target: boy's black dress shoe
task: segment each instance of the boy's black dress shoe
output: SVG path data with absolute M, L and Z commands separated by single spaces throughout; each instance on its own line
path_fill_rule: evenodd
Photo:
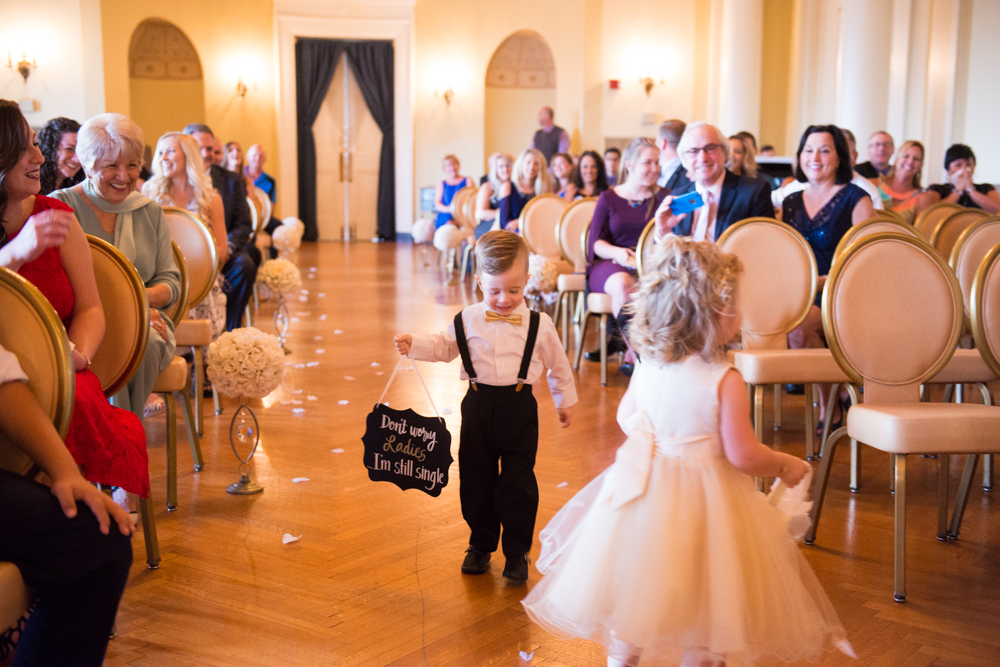
M 491 558 L 491 554 L 481 552 L 475 548 L 470 546 L 467 550 L 467 554 L 463 562 L 461 570 L 465 574 L 482 574 L 488 571 Z
M 503 575 L 505 577 L 513 582 L 523 582 L 528 580 L 528 562 L 526 554 L 521 556 L 507 557 Z

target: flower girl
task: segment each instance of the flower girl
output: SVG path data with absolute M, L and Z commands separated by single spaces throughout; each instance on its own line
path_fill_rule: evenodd
M 546 575 L 523 601 L 531 619 L 556 635 L 596 640 L 607 646 L 609 666 L 637 665 L 640 659 L 682 654 L 682 666 L 752 664 L 759 659 L 814 660 L 834 646 L 854 656 L 835 611 L 788 530 L 788 517 L 755 489 L 751 476 L 778 476 L 793 488 L 811 471 L 808 463 L 794 456 L 774 451 L 756 441 L 751 423 L 746 387 L 739 373 L 726 363 L 725 346 L 740 329 L 740 313 L 736 298 L 740 261 L 712 244 L 671 236 L 661 244 L 635 298 L 629 339 L 641 358 L 619 408 L 617 419 L 628 436 L 613 464 L 564 507 L 541 534 L 542 553 L 536 567 Z

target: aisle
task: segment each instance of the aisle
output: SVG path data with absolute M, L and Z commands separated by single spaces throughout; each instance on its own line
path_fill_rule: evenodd
M 107 665 L 519 665 L 519 652 L 533 653 L 531 665 L 603 666 L 604 654 L 589 642 L 557 640 L 529 623 L 519 604 L 528 588 L 506 588 L 499 554 L 489 575 L 470 577 L 458 573 L 469 535 L 459 509 L 457 463 L 452 466 L 450 484 L 438 499 L 369 480 L 361 459 L 364 422 L 398 359 L 391 341 L 396 332 L 442 330 L 459 309 L 475 300 L 470 283 L 444 282 L 431 249 L 399 244 L 305 244 L 295 258 L 303 273 L 303 294 L 292 300 L 288 365 L 282 388 L 255 406 L 263 439 L 254 461 L 254 477 L 266 488 L 262 495 L 235 498 L 224 491 L 239 475 L 227 438 L 234 402 L 226 399 L 224 413 L 216 418 L 206 400 L 205 471 L 193 473 L 183 428 L 179 429 L 179 509 L 166 513 L 163 417 L 150 421 L 152 481 L 162 560 L 159 570 L 147 571 L 141 535 L 134 540 L 135 562 L 108 655 Z M 943 544 L 934 540 L 936 462 L 917 459 L 909 468 L 909 604 L 892 603 L 892 500 L 888 493 L 887 457 L 865 450 L 863 494 L 846 493 L 846 447 L 836 464 L 816 547 L 803 549 L 836 606 L 862 661 L 857 663 L 835 656 L 823 664 L 995 664 L 1000 647 L 1000 519 L 995 499 L 975 490 L 959 542 Z M 539 390 L 541 436 L 537 470 L 541 496 L 538 530 L 581 487 L 611 462 L 623 438 L 614 417 L 626 380 L 612 371 L 608 388 L 600 388 L 598 365 L 585 363 L 578 377 L 581 401 L 571 429 L 560 429 L 548 391 Z M 456 456 L 463 385 L 456 362 L 420 366 L 453 435 Z M 787 397 L 782 431 L 765 430 L 765 439 L 802 455 L 801 397 Z M 427 415 L 432 413 L 414 372 L 401 372 L 386 401 Z M 255 324 L 272 333 L 273 302 L 262 302 Z M 962 466 L 957 457 L 951 468 L 956 482 Z M 282 544 L 285 532 L 302 539 Z M 540 578 L 532 566 L 529 587 Z

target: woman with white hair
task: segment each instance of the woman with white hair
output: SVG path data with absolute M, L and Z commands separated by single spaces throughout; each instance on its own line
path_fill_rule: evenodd
M 142 194 L 163 206 L 175 206 L 186 209 L 197 216 L 209 227 L 215 243 L 217 256 L 217 266 L 221 270 L 228 258 L 228 244 L 222 199 L 212 185 L 211 179 L 204 167 L 199 145 L 191 136 L 176 132 L 168 132 L 158 140 L 152 164 L 152 177 L 142 186 Z M 213 341 L 226 330 L 226 297 L 222 287 L 224 278 L 220 270 L 213 288 L 203 301 L 192 312 L 193 319 L 209 319 L 213 325 Z
M 112 400 L 115 405 L 130 410 L 142 419 L 144 405 L 160 372 L 170 364 L 175 347 L 173 325 L 162 311 L 175 302 L 180 293 L 180 274 L 174 262 L 169 229 L 159 204 L 133 190 L 141 169 L 144 145 L 141 129 L 123 114 L 106 113 L 95 116 L 85 122 L 78 133 L 77 153 L 87 178 L 73 188 L 55 191 L 52 196 L 72 207 L 83 231 L 115 245 L 133 264 L 144 283 L 150 308 L 150 335 L 144 357 L 132 379 Z
M 519 233 L 519 216 L 525 204 L 536 195 L 549 192 L 550 188 L 546 159 L 539 150 L 530 148 L 523 150 L 514 163 L 510 181 L 501 184 L 499 206 L 494 229 L 503 229 Z

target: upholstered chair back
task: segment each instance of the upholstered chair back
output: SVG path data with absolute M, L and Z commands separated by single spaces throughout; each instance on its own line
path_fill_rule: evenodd
M 137 271 L 124 255 L 111 244 L 92 236 L 88 236 L 92 254 L 94 272 L 106 322 L 104 337 L 92 360 L 91 370 L 100 378 L 106 397 L 114 395 L 129 381 L 139 366 L 145 351 L 149 334 L 149 307 L 144 285 Z
M 960 205 L 948 202 L 939 202 L 932 205 L 919 214 L 915 219 L 914 226 L 926 239 L 930 240 L 932 232 L 939 222 L 952 213 L 964 209 Z
M 940 256 L 925 243 L 906 235 L 895 233 L 881 233 L 868 236 L 849 246 L 831 270 L 824 292 L 823 321 L 828 345 L 838 363 L 853 382 L 864 384 L 864 403 L 888 403 L 919 401 L 919 385 L 937 374 L 954 354 L 962 326 L 963 310 L 961 291 L 953 273 Z
M 49 302 L 35 286 L 14 272 L 0 268 L 0 332 L 0 345 L 17 357 L 20 366 L 28 378 L 28 386 L 61 436 L 65 438 L 72 412 L 75 383 L 70 347 L 66 332 L 55 311 Z M 20 474 L 25 474 L 32 469 L 31 460 L 0 433 L 0 468 Z M 0 631 L 7 626 L 0 625 Z
M 550 193 L 536 196 L 527 203 L 522 210 L 519 221 L 521 233 L 532 253 L 548 258 L 559 259 L 562 255 L 556 234 L 556 227 L 567 206 L 566 201 L 556 195 Z
M 1000 260 L 1000 243 L 989 250 L 978 268 L 974 279 L 970 297 L 970 304 L 972 328 L 976 346 L 984 360 L 996 376 L 1000 378 Z
M 180 293 L 178 297 L 165 311 L 167 316 L 176 327 L 186 316 L 188 312 L 187 304 L 189 300 L 189 276 L 184 256 L 180 248 L 176 242 L 171 242 L 174 260 L 180 274 Z
M 786 334 L 798 326 L 806 317 L 814 301 L 818 281 L 816 260 L 808 243 L 793 227 L 770 218 L 751 218 L 735 223 L 717 241 L 719 248 L 740 258 L 745 271 L 740 281 L 739 294 L 743 316 L 743 350 L 787 349 Z
M 979 209 L 969 208 L 954 212 L 939 222 L 932 231 L 930 241 L 933 246 L 939 251 L 944 258 L 949 258 L 958 239 L 962 233 L 977 222 L 989 216 L 987 213 Z
M 452 203 L 453 219 L 461 227 L 470 231 L 475 228 L 476 224 L 474 216 L 474 204 L 478 190 L 472 186 L 467 186 L 455 194 Z
M 586 251 L 585 244 L 581 243 L 581 237 L 592 220 L 597 201 L 597 197 L 587 197 L 576 201 L 565 208 L 558 221 L 555 232 L 561 258 L 573 266 L 576 273 L 583 273 L 586 269 Z
M 184 307 L 185 311 L 199 304 L 210 292 L 215 282 L 218 270 L 215 242 L 207 225 L 191 212 L 177 207 L 164 207 L 164 212 L 173 242 L 178 246 L 186 264 L 188 281 L 188 299 Z
M 955 273 L 962 291 L 965 310 L 968 315 L 971 311 L 971 295 L 973 282 L 979 269 L 990 250 L 1000 242 L 1000 216 L 985 217 L 964 230 L 954 245 L 949 259 L 949 263 Z
M 843 236 L 835 249 L 833 261 L 836 262 L 846 248 L 855 241 L 868 235 L 885 232 L 900 233 L 923 239 L 913 226 L 899 222 L 893 218 L 876 216 L 850 228 Z

